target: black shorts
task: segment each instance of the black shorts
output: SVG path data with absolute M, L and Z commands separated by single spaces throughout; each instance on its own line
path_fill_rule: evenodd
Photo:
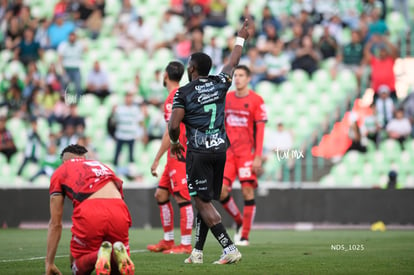
M 204 201 L 219 200 L 223 181 L 224 168 L 226 160 L 226 152 L 218 153 L 201 153 L 189 151 L 188 150 L 186 158 L 186 169 L 188 189 L 190 196 L 198 196 Z

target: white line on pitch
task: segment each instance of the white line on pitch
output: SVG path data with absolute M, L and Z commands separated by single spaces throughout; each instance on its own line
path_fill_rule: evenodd
M 18 262 L 30 261 L 43 260 L 45 259 L 45 256 L 41 256 L 43 257 L 36 257 L 21 259 L 14 259 L 4 260 L 0 260 L 0 263 Z M 143 253 L 148 251 L 146 250 L 143 249 L 139 250 L 131 250 L 130 253 L 132 254 L 139 253 Z M 54 257 L 56 258 L 60 258 L 69 257 L 69 255 L 58 255 Z

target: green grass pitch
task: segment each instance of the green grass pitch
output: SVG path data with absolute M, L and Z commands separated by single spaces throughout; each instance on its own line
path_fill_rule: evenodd
M 145 250 L 147 244 L 157 242 L 162 235 L 161 229 L 146 230 L 138 229 L 131 229 L 130 234 L 130 245 L 133 252 L 132 258 L 136 266 L 136 274 L 285 274 L 414 274 L 414 231 L 398 231 L 372 232 L 367 230 L 325 231 L 288 231 L 254 230 L 251 234 L 251 245 L 247 247 L 240 247 L 243 257 L 241 262 L 235 265 L 218 266 L 210 264 L 220 256 L 221 250 L 216 240 L 209 234 L 204 252 L 204 265 L 184 265 L 185 255 L 166 255 L 158 253 L 150 253 Z M 29 274 L 44 274 L 44 260 L 46 245 L 46 230 L 32 230 L 2 229 L 0 233 L 0 274 Z M 70 231 L 64 230 L 58 251 L 57 265 L 64 274 L 71 274 L 68 262 Z M 235 230 L 228 230 L 232 235 Z M 180 236 L 177 230 L 175 236 Z

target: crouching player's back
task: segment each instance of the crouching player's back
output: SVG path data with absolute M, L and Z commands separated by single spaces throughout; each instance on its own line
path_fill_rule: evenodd
M 112 270 L 118 269 L 121 274 L 134 274 L 134 265 L 129 257 L 129 238 L 128 231 L 131 224 L 131 219 L 129 211 L 123 199 L 122 182 L 110 168 L 98 161 L 86 159 L 87 150 L 81 145 L 70 145 L 64 149 L 61 155 L 63 163 L 55 172 L 51 178 L 50 191 L 50 219 L 47 244 L 46 269 L 46 274 L 61 274 L 54 262 L 55 257 L 62 230 L 62 220 L 64 199 L 65 195 L 73 202 L 72 229 L 72 237 L 70 245 L 70 260 L 73 274 L 89 274 L 96 268 L 96 274 L 111 274 L 111 266 L 117 265 Z

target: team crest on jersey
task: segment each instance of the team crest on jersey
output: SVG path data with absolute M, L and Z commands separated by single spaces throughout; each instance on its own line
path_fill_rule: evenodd
M 174 106 L 170 103 L 169 103 L 165 105 L 167 106 L 166 107 L 167 111 L 171 111 L 172 110 L 172 106 Z

